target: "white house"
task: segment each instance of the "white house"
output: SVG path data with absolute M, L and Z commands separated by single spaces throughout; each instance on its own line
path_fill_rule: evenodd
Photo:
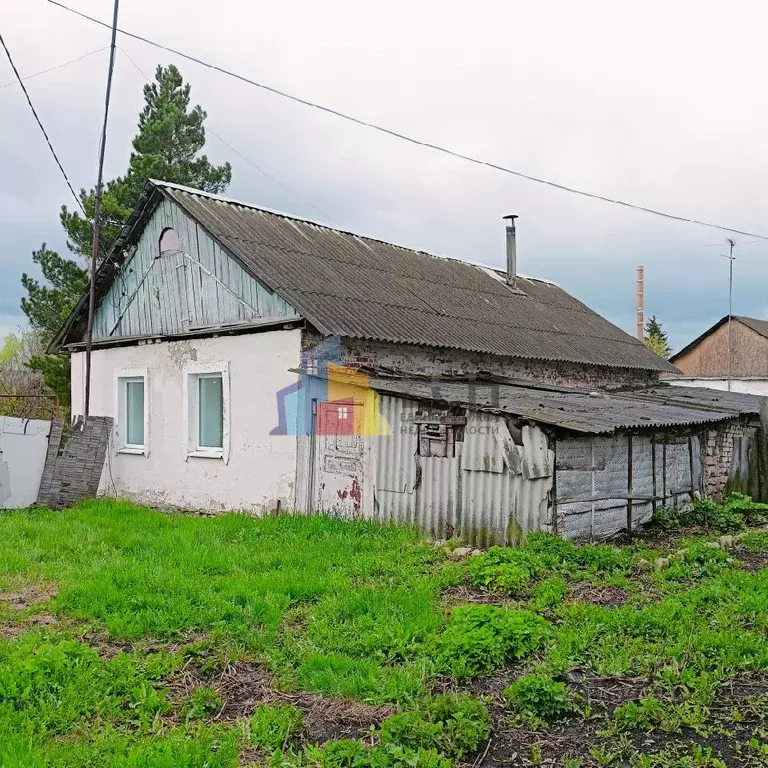
M 652 506 L 688 498 L 709 482 L 700 444 L 707 431 L 728 428 L 729 458 L 734 439 L 754 440 L 756 400 L 690 390 L 675 399 L 658 386 L 660 372 L 676 369 L 553 283 L 514 273 L 514 226 L 508 226 L 508 272 L 504 272 L 420 252 L 169 183 L 152 181 L 97 276 L 90 414 L 115 422 L 99 491 L 153 504 L 197 509 L 261 511 L 291 509 L 417 522 L 438 535 L 455 532 L 483 543 L 511 541 L 527 531 L 545 529 L 572 536 L 603 536 L 649 517 Z M 71 354 L 73 414 L 82 413 L 87 299 L 84 295 L 51 347 Z

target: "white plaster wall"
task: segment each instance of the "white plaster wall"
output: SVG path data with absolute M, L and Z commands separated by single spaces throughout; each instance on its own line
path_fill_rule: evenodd
M 768 396 L 768 379 L 731 379 L 731 392 L 744 393 L 762 396 Z M 728 390 L 728 384 L 726 379 L 699 378 L 688 378 L 684 379 L 674 378 L 668 378 L 668 383 L 674 386 L 701 387 L 724 391 Z
M 25 419 L 0 416 L 0 508 L 10 509 L 27 507 L 36 501 L 44 468 L 51 425 L 50 421 Z
M 262 333 L 158 343 L 94 350 L 92 360 L 91 415 L 116 417 L 115 374 L 118 369 L 147 369 L 146 395 L 149 406 L 147 441 L 148 455 L 117 453 L 114 433 L 100 487 L 100 494 L 130 498 L 141 503 L 177 506 L 190 509 L 263 511 L 274 508 L 277 498 L 284 509 L 295 505 L 296 435 L 269 435 L 278 424 L 277 391 L 296 382 L 297 376 L 288 371 L 300 365 L 300 330 L 282 330 Z M 183 369 L 188 363 L 229 362 L 230 390 L 230 450 L 228 463 L 216 458 L 187 457 L 184 442 L 186 414 L 183 407 Z M 75 415 L 83 411 L 84 375 L 84 353 L 72 354 L 72 410 Z

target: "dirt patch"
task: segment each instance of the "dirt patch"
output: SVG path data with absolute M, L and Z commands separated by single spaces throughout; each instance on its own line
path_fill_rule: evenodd
M 180 707 L 193 691 L 201 686 L 215 689 L 223 701 L 223 706 L 213 719 L 217 721 L 230 722 L 242 717 L 249 717 L 260 704 L 272 705 L 278 703 L 291 704 L 297 707 L 303 714 L 302 742 L 308 744 L 322 743 L 332 739 L 360 739 L 396 710 L 390 706 L 373 706 L 346 699 L 330 699 L 315 693 L 286 693 L 278 689 L 276 677 L 261 667 L 249 661 L 240 661 L 228 666 L 223 672 L 207 676 L 197 667 L 189 665 L 178 675 L 166 682 L 175 705 L 170 718 L 178 720 Z
M 608 606 L 621 606 L 628 598 L 626 591 L 618 587 L 610 586 L 594 587 L 585 582 L 575 583 L 571 588 L 571 599 L 581 602 L 597 605 Z
M 22 611 L 37 605 L 47 602 L 58 594 L 58 587 L 50 584 L 30 584 L 13 591 L 0 592 L 0 602 L 9 608 L 14 611 Z
M 106 632 L 100 631 L 89 631 L 80 636 L 80 640 L 95 649 L 103 659 L 111 660 L 121 654 L 129 654 L 138 651 L 144 655 L 166 651 L 170 653 L 175 653 L 182 649 L 205 640 L 207 636 L 203 634 L 192 635 L 168 642 L 150 642 L 149 644 L 145 641 L 135 642 L 114 638 Z
M 498 671 L 490 677 L 474 681 L 464 691 L 483 698 L 488 704 L 491 721 L 491 735 L 474 764 L 472 768 L 490 768 L 523 765 L 562 765 L 562 760 L 567 757 L 582 757 L 587 753 L 588 747 L 596 738 L 598 727 L 597 722 L 570 721 L 550 726 L 541 731 L 531 729 L 511 721 L 511 713 L 507 708 L 503 695 L 503 690 L 526 671 L 521 667 L 510 667 Z
M 758 553 L 749 551 L 747 548 L 741 547 L 731 551 L 730 554 L 744 566 L 745 570 L 752 572 L 757 572 L 768 566 L 768 553 Z
M 7 640 L 13 640 L 17 638 L 26 631 L 34 628 L 45 629 L 52 628 L 59 629 L 62 625 L 61 620 L 56 616 L 46 613 L 40 613 L 22 619 L 5 622 L 0 622 L 0 639 Z
M 642 678 L 622 677 L 598 677 L 592 676 L 582 670 L 574 669 L 567 674 L 567 682 L 583 700 L 595 709 L 610 713 L 617 707 L 646 695 L 651 687 L 648 680 Z
M 59 618 L 47 612 L 30 613 L 31 610 L 46 603 L 58 593 L 58 586 L 47 583 L 26 584 L 14 590 L 0 591 L 0 611 L 5 615 L 0 621 L 0 639 L 11 640 L 16 638 L 27 630 L 34 628 L 42 628 L 57 627 L 62 623 Z
M 526 670 L 521 665 L 499 670 L 492 676 L 474 681 L 458 690 L 485 698 L 488 704 L 492 725 L 491 738 L 482 748 L 472 768 L 507 768 L 511 766 L 562 766 L 566 758 L 578 759 L 582 768 L 603 764 L 589 754 L 592 747 L 606 748 L 609 753 L 617 746 L 608 744 L 601 733 L 616 707 L 649 695 L 652 683 L 649 679 L 625 677 L 597 677 L 582 669 L 572 669 L 564 680 L 591 710 L 591 716 L 586 720 L 578 716 L 534 729 L 512 721 L 513 713 L 507 708 L 503 696 L 503 690 Z M 752 765 L 739 752 L 735 745 L 746 743 L 755 727 L 765 727 L 767 702 L 760 706 L 761 697 L 768 697 L 768 675 L 751 675 L 723 683 L 710 710 L 712 714 L 712 732 L 705 738 L 686 728 L 677 733 L 635 731 L 631 736 L 631 744 L 634 749 L 648 754 L 672 747 L 684 754 L 694 745 L 707 746 L 729 766 L 740 768 Z M 741 714 L 742 722 L 734 723 L 731 713 L 735 707 Z M 439 690 L 457 689 L 448 680 L 439 685 Z M 729 733 L 721 729 L 719 723 L 728 726 Z M 628 764 L 620 761 L 616 765 Z
M 449 587 L 443 591 L 443 598 L 446 605 L 451 606 L 470 603 L 503 606 L 514 602 L 510 596 L 498 593 L 488 592 L 480 588 L 467 585 L 454 586 Z
M 94 648 L 101 657 L 109 660 L 113 659 L 122 653 L 128 654 L 133 652 L 134 648 L 133 644 L 127 641 L 118 641 L 113 639 L 105 632 L 88 632 L 81 636 L 80 640 Z

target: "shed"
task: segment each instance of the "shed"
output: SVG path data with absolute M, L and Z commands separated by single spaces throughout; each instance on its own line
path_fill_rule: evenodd
M 640 390 L 608 393 L 495 381 L 464 381 L 388 377 L 372 373 L 346 407 L 364 409 L 372 391 L 381 420 L 375 437 L 366 438 L 361 428 L 358 437 L 319 439 L 315 454 L 305 457 L 310 474 L 302 479 L 308 495 L 307 507 L 345 517 L 359 516 L 419 525 L 437 539 L 455 535 L 480 546 L 517 543 L 529 532 L 544 531 L 574 539 L 604 539 L 649 521 L 655 508 L 681 505 L 700 495 L 722 493 L 727 486 L 751 491 L 757 497 L 763 494 L 764 473 L 760 459 L 759 397 L 662 386 Z

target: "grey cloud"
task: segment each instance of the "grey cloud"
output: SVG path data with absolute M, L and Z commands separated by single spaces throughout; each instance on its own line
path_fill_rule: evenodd
M 137 1 L 124 7 L 120 24 L 277 86 L 408 133 L 531 173 L 673 211 L 761 232 L 768 207 L 764 186 L 768 157 L 763 135 L 768 106 L 752 97 L 761 90 L 762 6 L 724 18 L 714 3 L 646 3 L 642 13 L 617 3 L 475 4 L 470 14 L 451 4 L 393 2 L 375 14 L 357 2 L 254 5 L 220 2 L 213 19 L 210 5 L 191 0 Z M 264 177 L 211 136 L 206 150 L 216 162 L 229 158 L 235 168 L 231 196 L 321 220 L 325 210 L 339 226 L 404 244 L 496 266 L 503 266 L 503 213 L 519 213 L 520 272 L 552 279 L 631 332 L 634 327 L 634 267 L 646 266 L 646 307 L 668 327 L 673 345 L 679 347 L 727 311 L 727 264 L 714 246 L 725 234 L 589 201 L 441 156 L 280 99 L 187 62 L 175 60 L 209 114 L 209 127 L 297 194 Z M 0 306 L 18 306 L 20 273 L 43 238 L 63 249 L 56 213 L 68 195 L 19 95 L 0 90 L 4 127 L 0 140 L 2 259 L 0 263 Z M 30 90 L 76 186 L 92 186 L 106 59 L 101 55 L 30 81 Z M 24 20 L 12 19 L 4 31 L 23 71 L 30 72 L 105 45 L 106 32 L 39 2 Z M 107 177 L 124 171 L 141 101 L 142 76 L 119 54 L 108 143 Z M 764 317 L 768 243 L 739 248 L 734 291 L 735 312 Z M 120 42 L 146 73 L 174 58 L 123 38 Z M 104 4 L 95 0 L 71 0 L 84 11 L 104 16 Z M 723 103 L 713 103 L 713 93 L 727 94 Z

